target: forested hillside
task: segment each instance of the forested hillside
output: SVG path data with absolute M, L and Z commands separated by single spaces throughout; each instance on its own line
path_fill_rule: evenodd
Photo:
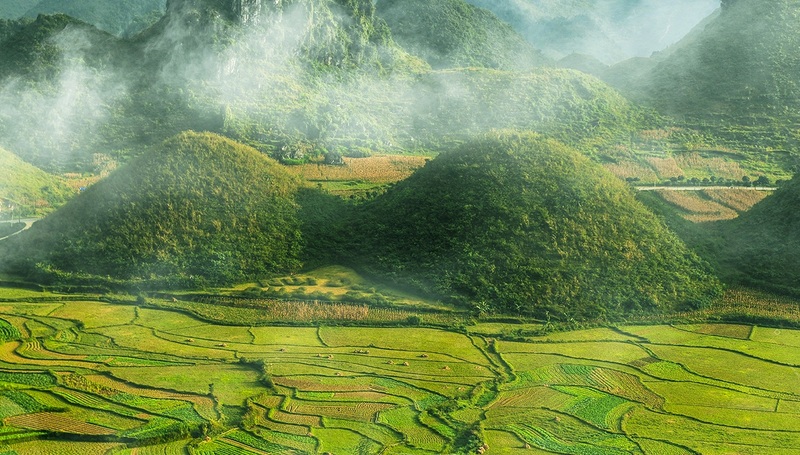
M 102 30 L 119 36 L 136 34 L 156 21 L 164 12 L 166 5 L 166 0 L 117 0 L 111 1 L 89 0 L 38 0 L 38 2 L 27 9 L 19 16 L 34 18 L 41 14 L 49 15 L 56 14 L 65 14 L 93 25 Z
M 203 283 L 229 283 L 243 279 L 293 271 L 299 266 L 300 236 L 294 199 L 298 183 L 278 164 L 254 150 L 212 134 L 184 133 L 161 144 L 93 186 L 62 208 L 10 242 L 2 245 L 5 259 L 15 258 L 9 268 L 44 280 L 92 276 L 132 282 L 154 280 L 162 286 L 196 286 Z
M 722 234 L 718 246 L 721 251 L 720 258 L 722 265 L 722 271 L 729 275 L 729 280 L 742 284 L 759 286 L 769 290 L 785 292 L 800 296 L 800 238 L 797 234 L 800 230 L 800 177 L 795 177 L 791 182 L 735 220 L 725 223 L 718 227 Z
M 573 150 L 553 141 L 529 134 L 501 133 L 468 143 L 454 151 L 442 155 L 360 211 L 350 230 L 359 233 L 352 248 L 361 252 L 358 260 L 368 264 L 374 272 L 434 293 L 484 312 L 500 312 L 559 317 L 594 317 L 634 312 L 705 306 L 716 297 L 721 289 L 706 265 L 688 250 L 683 243 L 637 201 L 621 182 Z
M 431 71 L 429 65 L 395 45 L 389 29 L 370 2 L 340 4 L 331 0 L 303 0 L 277 6 L 262 2 L 259 11 L 245 14 L 229 5 L 171 1 L 166 17 L 131 41 L 120 40 L 65 16 L 43 16 L 9 39 L 1 52 L 0 79 L 5 80 L 0 111 L 0 144 L 47 170 L 86 170 L 93 154 L 102 151 L 123 162 L 142 148 L 189 129 L 219 132 L 284 161 L 304 160 L 344 146 L 395 151 L 431 148 L 496 128 L 519 128 L 550 133 L 593 154 L 598 148 L 612 147 L 642 125 L 642 113 L 603 83 L 589 76 L 564 70 L 538 69 L 526 73 L 471 69 Z M 31 81 L 26 84 L 14 83 L 20 76 Z M 38 46 L 47 52 L 32 52 Z
M 481 67 L 511 70 L 526 70 L 549 62 L 543 55 L 507 24 L 501 21 L 490 11 L 470 5 L 464 0 L 381 0 L 376 3 L 378 15 L 387 22 L 396 41 L 411 53 L 424 58 L 434 69 L 461 67 Z
M 800 5 L 790 0 L 759 1 L 743 0 L 724 5 L 720 15 L 697 34 L 681 45 L 681 49 L 656 66 L 642 82 L 644 95 L 653 104 L 667 112 L 679 114 L 708 114 L 732 117 L 798 115 L 798 101 L 800 97 L 800 55 L 796 52 L 800 44 Z

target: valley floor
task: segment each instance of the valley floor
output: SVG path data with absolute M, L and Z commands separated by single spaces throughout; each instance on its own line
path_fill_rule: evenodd
M 408 327 L 307 327 L 222 325 L 201 321 L 182 312 L 99 300 L 97 296 L 58 295 L 5 287 L 0 294 L 0 418 L 0 448 L 4 453 L 98 454 L 429 453 L 475 452 L 492 454 L 541 453 L 588 454 L 725 454 L 796 453 L 800 440 L 800 331 L 739 324 L 623 325 L 538 336 L 521 336 L 536 325 L 477 323 L 464 332 Z

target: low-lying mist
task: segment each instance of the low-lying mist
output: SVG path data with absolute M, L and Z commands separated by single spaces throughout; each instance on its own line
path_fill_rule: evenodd
M 693 28 L 720 6 L 720 0 L 678 0 L 667 2 L 656 0 L 570 0 L 557 2 L 544 0 L 466 0 L 471 4 L 488 9 L 510 24 L 530 42 L 550 56 L 557 59 L 573 53 L 589 55 L 607 64 L 613 64 L 632 57 L 649 57 L 653 52 L 662 50 L 681 39 Z
M 417 148 L 498 128 L 515 128 L 564 133 L 563 138 L 579 141 L 617 123 L 626 125 L 632 115 L 628 103 L 596 80 L 567 70 L 543 69 L 524 74 L 474 69 L 432 71 L 426 63 L 402 50 L 394 42 L 386 24 L 377 18 L 371 2 L 345 7 L 334 1 L 305 0 L 272 6 L 265 4 L 245 21 L 228 11 L 213 9 L 203 3 L 177 2 L 157 24 L 132 40 L 122 40 L 72 22 L 53 25 L 44 17 L 29 25 L 31 35 L 49 34 L 39 43 L 48 51 L 23 72 L 13 71 L 0 82 L 0 145 L 40 166 L 53 171 L 86 170 L 95 154 L 109 154 L 122 160 L 142 148 L 187 129 L 220 132 L 280 158 L 297 159 L 309 151 L 355 145 L 371 148 Z M 24 42 L 8 52 L 31 51 Z

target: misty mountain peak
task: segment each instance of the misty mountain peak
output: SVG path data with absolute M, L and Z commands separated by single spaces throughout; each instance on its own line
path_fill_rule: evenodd
M 167 0 L 167 10 L 168 14 L 180 12 L 188 8 L 209 7 L 224 14 L 234 21 L 245 25 L 250 24 L 257 23 L 259 18 L 266 7 L 270 6 L 275 7 L 280 7 L 284 0 Z

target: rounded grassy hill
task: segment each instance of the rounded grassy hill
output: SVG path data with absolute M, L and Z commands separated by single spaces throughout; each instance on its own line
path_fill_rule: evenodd
M 800 177 L 795 177 L 787 184 L 743 214 L 739 218 L 723 223 L 720 227 L 722 234 L 720 262 L 723 270 L 732 282 L 763 287 L 771 290 L 800 294 L 800 238 L 797 234 L 800 230 L 800 213 L 797 209 L 800 205 Z
M 720 284 L 709 272 L 708 267 L 631 194 L 624 184 L 575 150 L 533 134 L 495 133 L 437 157 L 416 173 L 362 209 L 354 230 L 361 246 L 359 261 L 370 271 L 431 292 L 481 311 L 525 314 L 558 318 L 612 315 L 633 311 L 653 311 L 706 305 L 720 293 Z
M 30 215 L 36 212 L 45 212 L 64 204 L 73 194 L 72 190 L 59 178 L 45 172 L 22 160 L 14 154 L 0 147 L 0 167 L 5 175 L 0 181 L 0 205 L 4 202 L 20 207 L 18 214 L 26 213 Z
M 285 273 L 299 267 L 300 235 L 295 198 L 297 182 L 278 164 L 253 149 L 212 134 L 187 132 L 166 141 L 112 174 L 48 217 L 38 222 L 11 246 L 23 253 L 28 270 L 35 264 L 41 269 L 78 275 L 92 275 L 124 280 L 143 280 L 154 279 L 196 282 L 223 283 L 275 273 Z

